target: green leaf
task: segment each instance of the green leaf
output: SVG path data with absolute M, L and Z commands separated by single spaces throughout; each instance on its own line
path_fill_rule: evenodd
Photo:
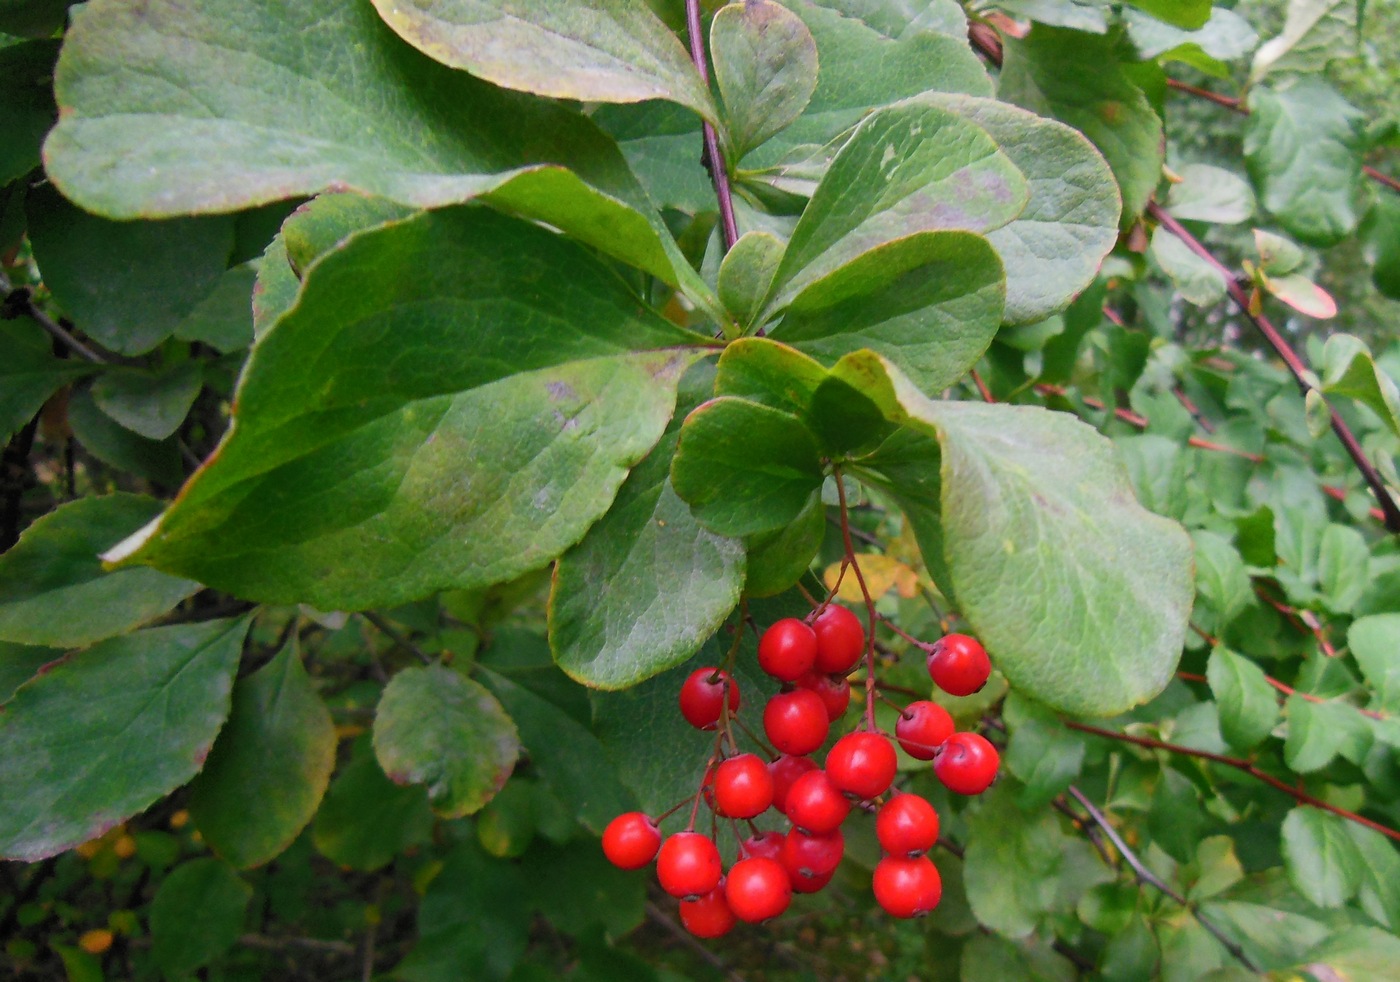
M 550 642 L 557 664 L 576 681 L 597 688 L 625 688 L 686 660 L 715 632 L 738 601 L 744 584 L 745 550 L 742 542 L 712 533 L 701 524 L 671 487 L 669 476 L 680 427 L 678 420 L 645 461 L 632 471 L 607 514 L 591 528 L 581 543 L 564 554 L 556 565 L 549 607 Z M 713 373 L 703 374 L 706 389 Z
M 6 441 L 36 415 L 50 396 L 69 380 L 97 370 L 97 366 L 54 357 L 51 343 L 38 325 L 28 318 L 21 317 L 11 321 L 0 321 L 0 441 Z
M 1285 712 L 1289 726 L 1284 748 L 1284 759 L 1290 769 L 1301 774 L 1317 771 L 1331 762 L 1353 735 L 1358 726 L 1365 729 L 1365 722 L 1352 706 L 1329 702 L 1315 702 L 1304 699 L 1302 695 L 1295 693 L 1286 699 Z
M 726 396 L 706 402 L 686 418 L 672 466 L 671 484 L 701 523 L 722 536 L 743 536 L 775 529 L 796 520 L 823 479 L 820 451 L 810 431 L 794 416 L 747 400 Z
M 1305 257 L 1302 249 L 1289 239 L 1257 228 L 1253 230 L 1256 248 L 1260 258 L 1260 267 L 1263 272 L 1271 276 L 1281 276 L 1295 271 L 1304 263 Z
M 1360 618 L 1354 621 L 1347 630 L 1347 640 L 1351 652 L 1373 692 L 1378 707 L 1389 713 L 1400 713 L 1400 659 L 1395 658 L 1395 652 L 1400 649 L 1400 613 L 1383 613 Z
M 7 790 L 0 802 L 0 855 L 29 862 L 54 855 L 99 835 L 189 780 L 202 765 L 229 710 L 230 692 L 248 622 L 244 619 L 154 628 L 105 641 L 82 653 L 71 654 L 19 689 L 0 713 L 0 782 Z
M 1173 184 L 1169 190 L 1166 205 L 1168 211 L 1177 219 L 1209 222 L 1215 224 L 1236 224 L 1246 221 L 1253 216 L 1255 209 L 1254 195 L 1247 182 L 1231 171 L 1203 164 L 1188 164 L 1180 169 L 1181 182 Z
M 190 786 L 189 810 L 209 848 L 240 869 L 262 865 L 282 853 L 314 816 L 329 783 L 335 762 L 336 736 L 333 721 L 306 672 L 294 645 L 288 645 L 270 662 L 234 686 L 231 712 L 203 769 Z
M 88 210 L 114 218 L 159 217 L 195 212 L 226 211 L 333 188 L 357 190 L 416 207 L 442 206 L 481 196 L 507 210 L 541 220 L 671 283 L 684 280 L 696 298 L 709 294 L 680 252 L 616 149 L 591 121 L 559 104 L 504 91 L 437 63 L 402 43 L 367 4 L 314 0 L 299 5 L 292 22 L 280 0 L 155 0 L 137 10 L 118 0 L 101 0 L 80 8 L 67 35 L 54 84 L 63 117 L 45 144 L 47 172 L 69 197 Z M 315 44 L 308 44 L 301 31 L 314 28 Z
M 1393 380 L 1373 360 L 1369 347 L 1359 339 L 1349 334 L 1333 334 L 1324 343 L 1321 371 L 1323 392 L 1328 395 L 1341 395 L 1357 400 L 1372 410 L 1393 433 L 1400 435 L 1400 391 Z
M 49 37 L 62 27 L 65 21 L 69 0 L 0 0 L 0 32 L 27 37 Z
M 17 689 L 36 675 L 43 666 L 62 657 L 63 651 L 42 647 L 26 646 L 0 641 L 0 707 L 9 700 Z
M 66 313 L 82 326 L 84 332 L 111 350 L 130 355 L 145 353 L 167 338 L 195 307 L 214 290 L 226 267 L 233 244 L 233 221 L 227 216 L 173 219 L 161 222 L 116 222 L 90 214 L 61 197 L 50 185 L 32 189 L 27 199 L 30 238 L 47 286 Z
M 184 863 L 162 879 L 151 904 L 149 918 L 155 959 L 168 977 L 181 977 L 217 959 L 232 947 L 241 933 L 253 890 L 231 867 L 215 858 L 198 858 Z
M 56 113 L 50 79 L 60 44 L 51 40 L 39 40 L 0 47 L 0 78 L 5 82 L 0 88 L 0 131 L 6 132 L 6 138 L 0 146 L 0 186 L 26 174 L 40 164 L 40 144 L 53 123 Z M 5 30 L 3 16 L 0 16 L 0 30 Z
M 1196 569 L 1196 587 L 1199 595 L 1217 615 L 1220 624 L 1226 624 L 1241 612 L 1253 599 L 1252 585 L 1243 560 L 1236 548 L 1225 538 L 1213 532 L 1198 530 L 1191 533 L 1195 549 Z
M 1068 126 L 996 100 L 961 96 L 924 96 L 956 112 L 983 128 L 1028 180 L 1030 198 L 1024 210 L 1011 222 L 986 234 L 1007 271 L 1005 323 L 1029 325 L 1062 310 L 1094 280 L 1102 260 L 1116 241 L 1121 201 L 1113 175 L 1106 161 L 1084 135 Z
M 1039 939 L 1027 939 L 1018 943 L 993 935 L 974 936 L 963 948 L 959 965 L 959 982 L 1003 982 L 1012 978 L 1024 982 L 1074 982 L 1079 976 L 1070 960 L 1050 947 L 1049 943 Z
M 1034 931 L 1043 916 L 1054 908 L 1063 854 L 1063 839 L 1052 814 L 1043 808 L 1028 816 L 1013 804 L 1011 790 L 1004 785 L 984 795 L 974 821 L 969 821 L 964 867 L 964 878 L 968 899 L 979 922 L 997 932 L 1012 938 L 1026 937 Z
M 806 109 L 818 80 L 817 48 L 810 31 L 800 18 L 773 0 L 746 0 L 721 7 L 711 22 L 709 41 L 716 81 L 722 98 L 731 165 L 740 161 L 744 155 L 790 125 Z
M 1225 279 L 1218 269 L 1201 257 L 1195 254 L 1185 243 L 1165 229 L 1159 229 L 1153 234 L 1150 250 L 1151 256 L 1171 280 L 1177 291 L 1187 301 L 1198 306 L 1211 306 L 1223 299 L 1226 292 Z
M 937 230 L 988 231 L 1008 223 L 1023 211 L 1030 194 L 1024 177 L 981 128 L 955 114 L 927 103 L 911 102 L 877 112 L 865 120 L 835 157 L 795 228 L 775 278 L 769 310 L 779 309 L 802 291 L 873 248 L 919 232 Z
M 1365 219 L 1361 228 L 1363 251 L 1372 268 L 1372 279 L 1377 291 L 1392 299 L 1400 299 L 1400 194 L 1380 192 Z
M 1230 745 L 1241 750 L 1251 750 L 1271 733 L 1279 718 L 1278 696 L 1267 680 L 1265 673 L 1253 662 L 1222 647 L 1212 649 L 1207 668 L 1207 678 L 1218 705 L 1221 734 Z
M 1291 234 L 1311 245 L 1324 246 L 1335 244 L 1355 229 L 1360 220 L 1362 126 L 1365 118 L 1324 81 L 1308 77 L 1280 91 L 1262 85 L 1250 90 L 1249 105 L 1251 112 L 1245 124 L 1244 151 L 1247 166 L 1261 203 Z
M 1251 85 L 1273 72 L 1306 75 L 1320 73 L 1335 59 L 1349 58 L 1355 51 L 1359 40 L 1361 3 L 1356 0 L 1290 0 L 1282 33 L 1261 45 L 1255 55 L 1249 79 Z
M 748 328 L 759 314 L 786 245 L 771 233 L 752 230 L 740 237 L 722 260 L 718 276 L 718 294 L 725 307 L 742 327 Z
M 1129 36 L 1141 57 L 1162 62 L 1178 61 L 1220 78 L 1230 78 L 1229 62 L 1239 60 L 1252 52 L 1260 39 L 1250 23 L 1234 11 L 1215 6 L 1206 25 L 1197 30 L 1184 31 L 1132 10 L 1124 10 Z
M 313 841 L 317 851 L 336 864 L 364 871 L 372 871 L 388 865 L 403 849 L 428 840 L 435 822 L 424 788 L 416 786 L 402 787 L 391 782 L 384 774 L 370 748 L 368 738 L 357 743 L 353 757 L 333 780 L 317 813 L 312 828 Z
M 122 426 L 98 408 L 87 386 L 79 386 L 70 391 L 67 407 L 67 420 L 77 441 L 96 459 L 118 470 L 131 472 L 166 487 L 177 487 L 184 477 L 184 470 L 176 440 L 152 441 Z
M 1198 29 L 1205 25 L 1211 14 L 1212 8 L 1211 0 L 1126 0 L 1130 5 L 1146 12 L 1154 17 L 1180 28 L 1191 30 Z
M 253 340 L 252 298 L 256 277 L 256 270 L 253 264 L 245 264 L 225 271 L 215 288 L 175 329 L 174 338 L 187 341 L 196 341 L 211 347 L 222 353 L 245 350 Z
M 1109 12 L 1107 0 L 1003 0 L 997 6 L 1019 19 L 1102 35 L 1108 30 Z
M 1163 158 L 1163 127 L 1147 98 L 1123 70 L 1116 42 L 1111 38 L 1037 25 L 1024 40 L 1005 38 L 1005 60 L 999 82 L 999 97 L 1045 116 L 1051 116 L 1080 131 L 1096 145 L 1112 169 L 1122 193 L 1121 225 L 1130 224 L 1144 209 L 1159 180 Z
M 436 664 L 405 669 L 396 674 L 384 691 L 377 708 L 373 730 L 375 754 L 386 774 L 397 784 L 426 784 L 434 812 L 449 819 L 477 812 L 503 786 L 513 769 L 520 750 L 516 727 L 497 700 L 478 683 L 449 668 Z
M 667 99 L 688 107 L 715 123 L 718 117 L 709 93 L 681 43 L 643 0 L 464 0 L 374 0 L 377 11 L 398 35 L 435 60 L 506 88 L 558 98 L 607 103 Z
M 938 392 L 959 380 L 985 352 L 1001 322 L 1007 283 L 1000 259 L 986 238 L 965 232 L 920 232 L 873 248 L 803 290 L 790 304 L 781 323 L 769 330 L 768 335 L 828 364 L 861 348 L 876 351 L 901 369 L 925 392 Z
M 94 382 L 91 390 L 94 401 L 103 412 L 127 428 L 151 440 L 162 440 L 174 434 L 180 427 L 203 386 L 203 370 L 199 361 L 186 361 L 166 370 L 155 372 L 138 370 L 129 372 L 118 369 L 109 370 Z
M 1369 551 L 1365 540 L 1358 530 L 1331 522 L 1323 532 L 1318 564 L 1319 588 L 1326 606 L 1337 613 L 1349 613 L 1362 596 L 1370 580 L 1368 575 Z
M 1197 850 L 1193 867 L 1190 871 L 1192 882 L 1187 894 L 1190 900 L 1200 901 L 1217 895 L 1240 881 L 1244 878 L 1244 871 L 1235 850 L 1234 840 L 1226 835 L 1204 838 Z
M 897 40 L 920 32 L 933 32 L 955 37 L 965 36 L 967 28 L 967 15 L 955 0 L 816 0 L 820 6 L 859 20 L 863 24 L 888 38 Z
M 1400 857 L 1389 839 L 1373 829 L 1349 822 L 1344 824 L 1345 831 L 1351 838 L 1360 857 L 1358 900 L 1363 909 L 1378 922 L 1394 931 L 1400 923 Z
M 819 493 L 814 491 L 799 516 L 783 528 L 750 536 L 747 542 L 747 566 L 744 590 L 749 597 L 765 597 L 777 594 L 791 587 L 806 571 L 816 557 L 827 531 L 826 510 Z
M 1073 417 L 1030 407 L 929 401 L 889 366 L 870 354 L 845 358 L 832 373 L 873 398 L 889 418 L 941 444 L 940 487 L 920 489 L 901 479 L 882 484 L 906 510 L 931 569 L 940 576 L 935 556 L 946 562 L 946 578 L 960 608 L 1012 686 L 1057 709 L 1077 715 L 1113 715 L 1153 697 L 1168 682 L 1179 657 L 1192 597 L 1190 541 L 1179 525 L 1146 512 L 1134 499 L 1126 475 L 1107 440 Z M 915 442 L 900 454 L 891 450 L 865 464 L 862 473 L 915 463 L 909 453 L 929 453 Z
M 628 470 L 652 448 L 672 415 L 677 379 L 709 341 L 674 326 L 639 305 L 612 271 L 557 234 L 476 207 L 434 212 L 353 236 L 310 269 L 297 304 L 257 344 L 240 381 L 232 431 L 158 524 L 107 555 L 183 572 L 247 598 L 311 603 L 323 609 L 357 609 L 406 601 L 448 587 L 478 587 L 503 582 L 547 563 L 575 543 L 607 509 Z M 569 287 L 541 291 L 540 282 Z
M 1085 747 L 1082 739 L 1056 724 L 1039 720 L 1027 720 L 1015 728 L 1006 749 L 1004 758 L 1007 770 L 1026 785 L 1016 800 L 1020 807 L 1027 810 L 1041 807 L 1065 790 L 1068 785 L 1078 777 L 1083 764 Z
M 107 496 L 82 498 L 61 506 L 33 523 L 10 550 L 0 556 L 0 640 L 32 645 L 77 647 L 130 630 L 167 612 L 199 589 L 199 584 L 144 568 L 104 572 L 97 554 L 120 536 L 134 532 L 159 514 L 161 502 L 139 495 L 116 493 Z
M 1320 907 L 1339 907 L 1357 893 L 1364 871 L 1364 864 L 1361 854 L 1346 828 L 1346 820 L 1318 808 L 1299 806 L 1290 811 L 1282 825 L 1282 847 L 1286 868 L 1290 881 L 1301 894 Z
M 1336 979 L 1340 982 L 1397 982 L 1400 978 L 1400 939 L 1372 927 L 1350 927 L 1330 935 L 1326 940 L 1308 952 L 1306 965 L 1301 966 L 1316 978 Z

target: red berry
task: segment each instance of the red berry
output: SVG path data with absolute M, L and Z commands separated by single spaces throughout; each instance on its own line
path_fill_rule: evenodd
M 883 850 L 893 856 L 906 857 L 921 854 L 930 850 L 937 841 L 940 825 L 939 817 L 933 806 L 925 799 L 915 794 L 901 793 L 893 797 L 880 808 L 876 820 L 876 836 Z
M 691 934 L 703 938 L 715 938 L 726 935 L 738 921 L 729 907 L 725 894 L 725 887 L 722 883 L 714 889 L 698 899 L 682 900 L 679 906 L 682 923 Z
M 818 671 L 833 674 L 847 674 L 865 653 L 865 634 L 858 617 L 847 608 L 831 604 L 815 620 L 812 625 L 817 644 L 815 666 Z
M 783 846 L 787 837 L 782 833 L 775 830 L 771 830 L 756 833 L 741 843 L 741 849 L 744 856 L 753 857 L 763 857 L 777 860 L 781 860 Z
M 785 618 L 774 623 L 765 631 L 759 642 L 758 659 L 761 668 L 770 675 L 784 681 L 793 681 L 812 668 L 817 652 L 817 640 L 812 628 L 796 618 Z
M 999 764 L 999 755 L 995 747 L 979 734 L 968 732 L 956 733 L 945 742 L 934 761 L 933 768 L 940 781 L 952 791 L 966 795 L 980 794 L 991 784 L 997 775 Z
M 911 918 L 931 911 L 940 902 L 942 889 L 941 878 L 934 864 L 925 856 L 910 858 L 887 856 L 876 865 L 873 877 L 873 889 L 878 904 L 891 915 L 900 918 Z
M 931 760 L 940 746 L 956 731 L 952 716 L 941 706 L 929 700 L 920 700 L 909 704 L 895 725 L 895 733 L 901 747 L 911 756 L 921 760 Z
M 662 888 L 670 895 L 681 898 L 698 898 L 708 893 L 718 885 L 723 874 L 720 854 L 714 842 L 701 833 L 688 831 L 672 834 L 661 846 L 657 860 L 657 875 Z
M 988 680 L 991 670 L 991 663 L 983 646 L 973 638 L 960 634 L 949 634 L 933 644 L 927 658 L 927 667 L 930 677 L 939 688 L 953 696 L 967 696 L 981 689 Z
M 740 860 L 730 870 L 726 880 L 725 892 L 729 907 L 738 918 L 750 923 L 757 923 L 777 916 L 786 910 L 791 901 L 792 889 L 787 873 L 778 861 L 762 857 L 753 857 Z
M 844 838 L 839 829 L 823 835 L 810 835 L 798 829 L 791 829 L 784 838 L 781 861 L 790 878 L 794 891 L 804 893 L 817 892 L 829 882 L 844 853 Z
M 736 713 L 740 705 L 740 694 L 738 686 L 727 673 L 715 667 L 705 667 L 692 672 L 687 678 L 680 689 L 679 702 L 681 713 L 692 726 L 702 730 L 714 730 L 717 724 L 724 704 L 726 688 L 728 692 L 728 706 L 730 714 Z
M 830 727 L 826 708 L 820 697 L 807 689 L 796 689 L 791 691 L 778 693 L 769 699 L 765 707 L 763 717 L 765 732 L 773 746 L 783 753 L 793 755 L 804 755 L 816 750 L 825 742 Z
M 795 680 L 794 686 L 814 692 L 821 699 L 825 707 L 829 721 L 834 721 L 844 714 L 850 703 L 851 691 L 849 682 L 844 676 L 830 675 L 812 671 L 805 674 Z
M 767 765 L 774 782 L 773 808 L 786 814 L 785 804 L 788 792 L 793 782 L 804 774 L 818 769 L 818 765 L 809 757 L 784 754 Z
M 636 869 L 647 865 L 656 855 L 661 843 L 661 833 L 650 817 L 640 812 L 629 812 L 617 816 L 606 826 L 602 839 L 602 848 L 609 861 L 621 869 Z
M 817 770 L 799 777 L 789 790 L 786 801 L 786 813 L 793 825 L 813 834 L 825 834 L 836 830 L 850 813 L 851 803 L 831 781 L 825 771 Z
M 773 781 L 765 763 L 757 756 L 749 752 L 725 759 L 716 769 L 714 781 L 714 798 L 716 811 L 723 816 L 737 818 L 751 818 L 763 813 L 773 802 Z
M 857 731 L 844 736 L 833 746 L 826 759 L 826 770 L 833 785 L 859 799 L 875 798 L 889 788 L 897 772 L 897 756 L 889 740 L 881 735 L 866 731 Z

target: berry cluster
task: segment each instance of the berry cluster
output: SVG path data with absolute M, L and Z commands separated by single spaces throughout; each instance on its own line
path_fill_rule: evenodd
M 939 815 L 925 798 L 893 788 L 898 759 L 890 737 L 876 729 L 871 698 L 875 693 L 873 648 L 858 617 L 846 608 L 827 603 L 804 620 L 789 617 L 772 624 L 759 638 L 759 667 L 784 685 L 765 704 L 762 723 L 772 759 L 739 750 L 730 728 L 742 700 L 736 680 L 718 666 L 693 671 L 679 690 L 682 717 L 699 730 L 716 731 L 715 748 L 698 792 L 656 819 L 637 811 L 619 815 L 605 830 L 602 847 L 609 861 L 624 869 L 638 869 L 655 860 L 660 887 L 679 900 L 682 923 L 695 935 L 710 938 L 725 934 L 740 920 L 757 923 L 785 912 L 794 893 L 814 893 L 829 884 L 844 853 L 843 823 L 854 807 L 875 813 L 877 838 L 885 854 L 874 870 L 873 889 L 878 904 L 893 916 L 907 918 L 927 913 L 939 903 L 942 889 L 939 873 L 928 855 L 939 836 Z M 893 737 L 911 757 L 932 761 L 935 775 L 952 791 L 969 796 L 984 791 L 996 777 L 1000 757 L 991 743 L 974 732 L 956 732 L 952 716 L 938 703 L 922 699 L 902 708 Z M 924 648 L 931 679 L 952 695 L 969 695 L 984 686 L 992 669 L 984 648 L 970 636 L 951 634 Z M 830 729 L 846 712 L 852 697 L 848 676 L 865 655 L 868 697 L 864 722 L 835 741 L 821 766 L 810 756 L 827 742 Z M 747 822 L 752 834 L 740 843 L 738 856 L 727 872 L 714 837 L 694 830 L 702 800 L 718 819 Z M 663 839 L 659 822 L 691 802 L 689 825 Z M 772 809 L 787 818 L 786 830 L 762 830 L 752 821 Z

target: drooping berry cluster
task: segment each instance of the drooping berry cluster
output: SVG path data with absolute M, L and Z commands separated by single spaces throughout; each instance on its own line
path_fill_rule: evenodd
M 875 692 L 873 648 L 858 617 L 848 609 L 827 602 L 806 619 L 781 619 L 763 631 L 758 648 L 759 667 L 783 685 L 764 705 L 763 722 L 770 760 L 739 748 L 731 725 L 742 701 L 738 685 L 729 673 L 714 665 L 693 671 L 681 686 L 678 702 L 682 716 L 698 730 L 717 732 L 712 755 L 697 793 L 656 819 L 636 811 L 617 816 L 604 831 L 603 848 L 608 859 L 623 869 L 640 869 L 655 859 L 659 885 L 680 901 L 681 921 L 694 935 L 710 938 L 725 934 L 740 920 L 756 923 L 783 913 L 796 893 L 818 892 L 831 881 L 845 852 L 841 826 L 855 807 L 876 813 L 876 835 L 885 854 L 874 871 L 872 887 L 878 904 L 892 916 L 910 918 L 935 908 L 943 892 L 939 874 L 928 854 L 939 837 L 939 815 L 925 798 L 893 788 L 899 763 L 891 738 L 877 729 L 870 697 Z M 911 757 L 932 761 L 934 773 L 951 791 L 969 795 L 984 791 L 996 777 L 999 760 L 995 747 L 975 732 L 956 732 L 952 716 L 936 702 L 921 699 L 902 709 L 893 738 Z M 969 695 L 984 686 L 992 668 L 982 645 L 967 635 L 951 634 L 931 645 L 923 645 L 932 682 L 952 695 Z M 826 743 L 832 726 L 845 714 L 852 698 L 848 674 L 866 657 L 868 696 L 864 720 L 833 743 L 821 767 L 811 755 Z M 745 821 L 751 831 L 727 871 L 714 837 L 694 830 L 702 800 L 718 820 Z M 663 838 L 659 821 L 691 804 L 688 827 Z M 783 829 L 761 830 L 753 820 L 772 810 L 787 819 Z

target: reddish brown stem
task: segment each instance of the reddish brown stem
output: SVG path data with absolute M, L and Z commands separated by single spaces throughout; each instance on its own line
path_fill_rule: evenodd
M 728 173 L 715 129 L 709 122 L 703 122 L 702 127 L 705 165 L 709 171 L 715 191 L 719 209 L 724 250 L 728 251 L 737 240 L 738 234 Z M 686 0 L 685 4 L 691 57 L 702 80 L 708 89 L 709 77 L 700 12 L 699 0 Z
M 874 599 L 870 593 L 862 572 L 857 562 L 849 525 L 849 510 L 840 466 L 833 468 L 833 476 L 839 498 L 840 524 L 847 563 L 854 570 L 867 611 L 868 627 L 865 656 L 866 677 L 865 681 L 866 697 L 865 715 L 866 729 L 876 733 L 875 714 L 875 634 L 877 619 Z
M 1174 744 L 1148 737 L 1140 737 L 1065 719 L 1064 724 L 1069 728 L 1094 735 L 1152 749 L 1158 749 L 1185 756 L 1196 757 L 1233 768 L 1249 775 L 1289 795 L 1299 802 L 1319 808 L 1378 832 L 1396 841 L 1400 841 L 1400 832 L 1349 810 L 1328 803 L 1258 768 L 1247 760 Z
M 1363 172 L 1369 177 L 1396 192 L 1400 194 L 1400 180 L 1385 174 L 1370 165 L 1363 165 Z
M 1280 613 L 1298 629 L 1312 633 L 1326 657 L 1336 657 L 1338 652 L 1326 636 L 1322 625 L 1312 612 L 1295 608 L 1271 596 L 1257 583 L 1254 588 L 1257 595 Z
M 1175 89 L 1212 102 L 1225 108 L 1243 115 L 1249 115 L 1249 109 L 1243 105 L 1239 99 L 1217 93 L 1169 78 L 1166 83 L 1168 87 Z
M 984 402 L 989 403 L 995 403 L 996 401 L 986 384 L 975 368 L 973 368 L 970 374 Z

